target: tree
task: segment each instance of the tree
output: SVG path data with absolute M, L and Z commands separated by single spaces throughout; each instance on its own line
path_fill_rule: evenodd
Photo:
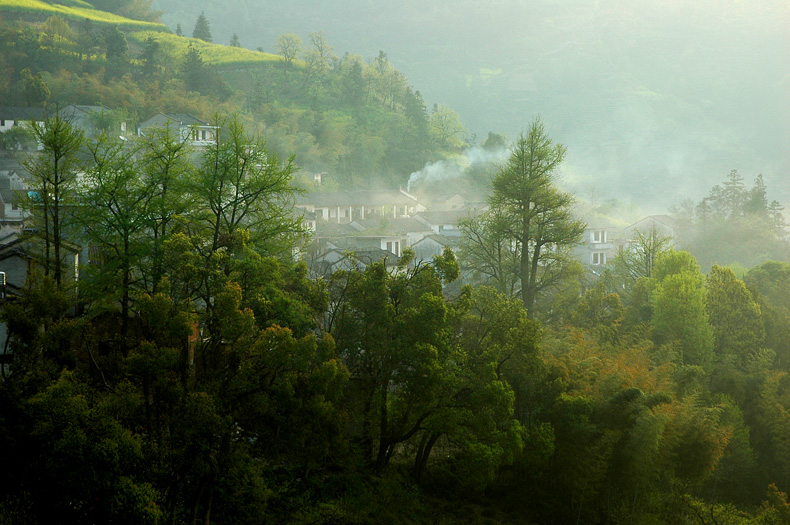
M 664 344 L 676 352 L 679 364 L 708 367 L 712 364 L 714 337 L 706 307 L 706 290 L 704 284 L 704 278 L 695 259 L 686 252 L 678 252 L 670 251 L 659 257 L 655 273 L 657 281 L 650 297 L 653 314 L 652 322 L 655 340 L 659 344 Z
M 161 45 L 153 36 L 149 36 L 145 41 L 143 45 L 143 49 L 141 54 L 141 58 L 143 62 L 143 67 L 142 74 L 144 77 L 151 78 L 160 68 L 162 57 Z
M 89 18 L 85 18 L 78 26 L 77 43 L 79 50 L 86 60 L 92 55 L 96 53 L 100 46 L 101 40 L 100 35 L 94 27 L 92 22 Z
M 460 255 L 463 261 L 473 270 L 480 281 L 496 288 L 499 292 L 512 296 L 517 293 L 519 280 L 518 275 L 518 254 L 515 246 L 505 231 L 507 218 L 503 215 L 502 210 L 496 208 L 478 216 L 464 219 L 460 223 L 460 228 L 464 235 L 464 240 L 461 246 Z
M 29 68 L 25 68 L 20 73 L 21 89 L 24 95 L 25 101 L 28 106 L 39 106 L 44 105 L 50 96 L 50 91 L 40 71 L 35 75 L 32 74 Z
M 339 355 L 343 358 L 356 382 L 352 402 L 361 404 L 359 410 L 362 450 L 377 473 L 382 472 L 400 445 L 418 434 L 440 405 L 447 363 L 451 358 L 447 326 L 447 308 L 442 293 L 441 279 L 434 266 L 418 264 L 408 268 L 414 252 L 406 252 L 399 265 L 400 271 L 392 276 L 381 261 L 370 264 L 364 271 L 336 272 L 330 284 L 334 308 L 330 312 L 330 330 L 336 341 Z
M 202 11 L 197 19 L 193 31 L 192 37 L 208 42 L 213 42 L 212 37 L 210 29 L 210 25 L 203 12 Z
M 461 122 L 458 114 L 450 108 L 443 105 L 435 105 L 429 119 L 429 126 L 432 139 L 439 150 L 446 151 L 457 151 L 466 146 L 464 139 L 465 128 Z
M 221 130 L 216 144 L 204 152 L 202 162 L 196 171 L 192 186 L 193 205 L 197 211 L 189 225 L 195 251 L 203 261 L 204 273 L 201 297 L 209 312 L 213 307 L 217 286 L 222 286 L 232 270 L 234 261 L 242 258 L 248 248 L 261 255 L 289 255 L 296 237 L 301 234 L 301 224 L 293 213 L 293 200 L 296 190 L 291 184 L 293 169 L 293 157 L 282 162 L 275 154 L 268 151 L 262 138 L 248 134 L 237 118 L 220 123 Z
M 237 34 L 235 32 L 232 36 L 230 43 L 229 42 L 230 47 L 241 47 L 241 45 Z
M 626 247 L 622 247 L 613 263 L 616 270 L 619 274 L 633 282 L 643 277 L 651 278 L 656 259 L 663 253 L 670 249 L 673 237 L 662 235 L 653 225 L 648 232 L 635 231 L 636 238 Z
M 143 276 L 146 290 L 153 294 L 160 292 L 160 285 L 165 276 L 165 243 L 171 238 L 176 218 L 185 214 L 190 206 L 190 197 L 185 184 L 192 178 L 193 167 L 189 160 L 193 151 L 188 141 L 182 140 L 177 131 L 165 126 L 161 128 L 147 131 L 145 136 L 140 139 L 140 168 L 152 192 L 149 208 L 147 234 L 150 238 L 149 252 L 150 264 L 146 265 Z
M 111 142 L 104 135 L 90 147 L 92 162 L 85 176 L 85 187 L 81 194 L 81 206 L 75 213 L 75 218 L 81 225 L 88 244 L 99 248 L 103 253 L 100 261 L 92 267 L 94 297 L 116 299 L 121 305 L 120 320 L 121 334 L 125 337 L 130 312 L 132 293 L 140 276 L 148 238 L 146 234 L 150 213 L 149 204 L 153 197 L 153 189 L 144 178 L 132 156 L 135 152 L 126 150 L 123 142 Z
M 498 293 L 490 287 L 481 287 L 474 290 L 465 289 L 461 297 L 448 305 L 448 323 L 453 330 L 454 345 L 448 361 L 454 364 L 445 370 L 443 388 L 446 399 L 425 422 L 415 459 L 414 472 L 418 479 L 425 468 L 433 446 L 442 445 L 442 454 L 452 458 L 451 469 L 458 478 L 460 486 L 481 489 L 492 481 L 498 468 L 506 464 L 512 464 L 521 451 L 530 425 L 529 417 L 520 417 L 513 412 L 516 403 L 527 409 L 529 402 L 524 396 L 526 384 L 535 377 L 542 364 L 539 348 L 539 329 L 537 323 L 530 321 L 518 300 Z
M 194 44 L 190 43 L 185 54 L 182 69 L 182 77 L 187 91 L 192 91 L 201 92 L 205 90 L 206 80 L 206 68 L 200 52 Z
M 105 35 L 106 48 L 105 57 L 108 61 L 128 61 L 129 57 L 129 46 L 125 34 L 116 26 L 111 27 L 113 28 L 108 29 Z
M 507 149 L 507 139 L 504 135 L 489 131 L 487 138 L 483 142 L 481 146 L 485 150 L 493 152 Z
M 764 327 L 760 309 L 744 283 L 738 279 L 730 269 L 714 265 L 706 278 L 707 298 L 706 306 L 714 333 L 716 353 L 722 356 L 729 355 L 735 358 L 738 365 L 745 365 L 750 355 L 760 349 L 764 341 Z
M 277 40 L 277 50 L 282 58 L 286 83 L 287 85 L 287 76 L 288 70 L 292 67 L 294 62 L 301 53 L 303 48 L 303 43 L 301 39 L 298 35 L 292 33 L 280 35 Z
M 742 176 L 733 169 L 721 185 L 714 186 L 708 195 L 697 204 L 687 202 L 672 210 L 677 219 L 677 229 L 681 242 L 696 255 L 705 271 L 714 264 L 727 265 L 736 262 L 746 267 L 751 267 L 769 260 L 785 260 L 790 254 L 790 244 L 787 240 L 786 224 L 781 206 L 776 200 L 769 204 L 766 196 L 767 188 L 762 175 L 757 176 L 751 189 L 746 187 Z
M 180 23 L 178 23 L 176 27 L 175 34 L 179 36 L 183 36 L 183 31 Z
M 314 98 L 314 104 L 318 102 L 319 95 L 325 95 L 325 84 L 327 80 L 327 75 L 331 68 L 331 63 L 337 59 L 324 34 L 320 32 L 315 32 L 309 34 L 310 47 L 302 52 L 302 58 L 305 64 L 302 85 L 303 90 Z
M 55 15 L 47 19 L 44 25 L 44 30 L 45 38 L 51 46 L 54 42 L 63 41 L 70 41 L 74 40 L 74 36 L 70 27 L 63 17 Z
M 765 327 L 765 345 L 777 353 L 777 364 L 786 369 L 790 360 L 790 264 L 777 261 L 768 261 L 757 267 L 752 268 L 743 278 L 753 298 L 759 304 Z
M 62 248 L 65 242 L 64 231 L 67 217 L 65 207 L 73 195 L 79 163 L 78 154 L 84 142 L 83 132 L 74 127 L 59 115 L 47 119 L 41 126 L 33 124 L 31 128 L 42 149 L 39 155 L 30 158 L 24 165 L 32 177 L 30 187 L 34 192 L 31 204 L 33 208 L 35 224 L 42 230 L 45 245 L 44 254 L 44 264 L 45 276 L 51 273 L 59 286 L 62 280 Z
M 106 45 L 105 56 L 107 63 L 107 71 L 111 76 L 116 77 L 121 76 L 128 68 L 130 58 L 129 55 L 129 46 L 125 35 L 116 25 L 105 32 L 105 43 Z
M 491 256 L 500 256 L 501 250 L 510 251 L 509 263 L 513 269 L 503 268 L 503 276 L 511 272 L 520 285 L 520 296 L 530 317 L 534 317 L 536 300 L 541 295 L 561 284 L 573 268 L 570 248 L 579 242 L 586 225 L 572 214 L 571 207 L 574 201 L 572 196 L 557 189 L 554 185 L 556 171 L 564 158 L 566 149 L 562 145 L 554 144 L 546 134 L 542 121 L 536 117 L 527 133 L 521 135 L 514 145 L 509 159 L 499 170 L 492 182 L 492 193 L 489 199 L 491 220 L 477 237 L 466 236 L 464 240 L 467 252 L 481 252 L 481 256 L 465 261 L 476 269 L 495 266 L 499 263 L 491 260 Z M 483 247 L 493 239 L 497 239 L 497 252 Z

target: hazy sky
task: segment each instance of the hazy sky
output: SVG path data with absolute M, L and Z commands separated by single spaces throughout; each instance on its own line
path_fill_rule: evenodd
M 221 5 L 207 0 L 157 0 L 157 6 L 171 13 L 162 17 L 171 27 L 180 22 L 188 35 L 201 9 L 210 20 L 215 42 L 226 42 L 237 32 L 243 46 L 273 51 L 279 34 L 294 32 L 306 39 L 309 32 L 322 30 L 339 55 L 346 51 L 373 58 L 381 49 L 423 95 L 430 108 L 435 101 L 456 109 L 469 129 L 482 141 L 490 130 L 514 137 L 537 115 L 542 116 L 554 139 L 568 146 L 564 181 L 581 198 L 598 200 L 613 197 L 651 204 L 661 209 L 686 197 L 698 200 L 735 168 L 749 181 L 762 172 L 773 196 L 790 205 L 790 2 L 779 0 L 754 2 L 699 0 L 658 1 L 628 0 L 530 0 L 408 0 L 396 2 L 378 0 L 292 1 L 229 0 Z

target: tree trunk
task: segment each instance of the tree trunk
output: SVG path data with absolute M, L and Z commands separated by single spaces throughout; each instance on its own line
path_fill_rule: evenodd
M 414 470 L 413 474 L 416 482 L 419 483 L 427 465 L 427 463 L 433 447 L 441 435 L 440 433 L 431 433 L 430 435 L 426 434 L 423 439 L 415 459 Z
M 381 474 L 386 466 L 390 453 L 389 449 L 390 443 L 388 437 L 388 427 L 387 396 L 387 391 L 386 386 L 381 390 L 380 409 L 380 427 L 379 444 L 375 467 L 376 474 Z
M 59 184 L 56 182 L 53 186 L 54 197 L 53 218 L 53 235 L 54 261 L 55 265 L 54 270 L 54 276 L 56 284 L 60 285 L 62 277 L 61 272 L 60 243 L 61 245 L 60 238 L 59 209 L 60 205 Z M 55 172 L 55 180 L 57 181 L 58 174 Z

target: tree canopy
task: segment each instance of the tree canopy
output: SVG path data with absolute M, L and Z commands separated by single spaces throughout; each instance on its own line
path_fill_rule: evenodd
M 515 141 L 509 158 L 492 179 L 489 201 L 491 210 L 479 219 L 469 221 L 464 224 L 466 261 L 474 269 L 495 279 L 501 289 L 519 287 L 518 292 L 529 315 L 533 317 L 536 301 L 540 295 L 559 286 L 577 270 L 569 249 L 579 242 L 586 226 L 583 221 L 574 217 L 572 211 L 573 197 L 557 188 L 555 184 L 558 168 L 565 156 L 565 147 L 553 143 L 546 133 L 544 123 L 539 119 L 535 119 L 528 130 Z

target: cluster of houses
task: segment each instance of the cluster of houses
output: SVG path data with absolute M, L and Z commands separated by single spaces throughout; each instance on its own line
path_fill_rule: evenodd
M 383 261 L 393 269 L 406 248 L 414 250 L 416 261 L 429 261 L 447 247 L 458 248 L 461 239 L 460 220 L 484 212 L 488 205 L 454 190 L 442 195 L 418 196 L 401 189 L 313 192 L 299 196 L 295 208 L 312 233 L 312 243 L 302 252 L 315 276 L 326 275 L 338 269 L 364 266 L 374 261 Z M 25 169 L 14 156 L 0 154 L 0 281 L 11 294 L 21 288 L 33 262 L 22 232 L 25 212 L 19 201 L 25 194 Z M 218 128 L 187 114 L 158 114 L 134 127 L 131 122 L 102 106 L 69 105 L 59 109 L 58 113 L 90 137 L 104 131 L 124 139 L 129 134 L 144 135 L 153 128 L 166 127 L 198 149 L 216 143 Z M 575 247 L 574 254 L 593 272 L 610 262 L 638 230 L 643 232 L 655 227 L 661 234 L 672 236 L 674 228 L 672 217 L 654 214 L 623 229 L 588 227 L 581 244 Z M 42 123 L 48 115 L 41 109 L 0 107 L 0 133 L 35 122 Z M 80 251 L 74 247 L 67 263 L 78 269 Z
M 176 136 L 198 148 L 216 144 L 218 128 L 189 114 L 171 114 L 159 113 L 135 127 L 132 121 L 117 112 L 103 106 L 77 105 L 72 104 L 57 109 L 56 113 L 75 127 L 81 129 L 87 137 L 95 137 L 103 131 L 124 139 L 129 135 L 145 135 L 148 129 L 169 127 Z M 30 126 L 33 122 L 40 126 L 53 112 L 41 108 L 28 108 L 0 107 L 0 134 L 21 126 Z
M 307 251 L 308 263 L 316 275 L 325 275 L 341 268 L 356 267 L 383 260 L 388 267 L 394 267 L 406 248 L 414 249 L 416 261 L 427 261 L 442 253 L 445 247 L 457 248 L 461 235 L 458 223 L 464 218 L 484 211 L 486 204 L 468 200 L 458 193 L 422 199 L 400 189 L 308 193 L 300 197 L 295 204 L 313 234 L 313 244 Z
M 308 262 L 315 275 L 327 275 L 338 269 L 363 266 L 370 263 L 383 260 L 388 267 L 395 267 L 405 248 L 412 248 L 417 262 L 430 260 L 443 252 L 446 247 L 458 248 L 461 238 L 460 220 L 485 212 L 488 204 L 466 197 L 459 192 L 421 198 L 400 189 L 375 191 L 315 192 L 301 196 L 296 203 L 313 235 L 313 242 L 308 254 Z M 654 229 L 662 236 L 674 237 L 674 219 L 666 215 L 650 215 L 624 228 L 591 226 L 587 228 L 580 243 L 572 249 L 576 257 L 594 274 L 609 262 L 636 237 L 636 231 L 646 233 Z

